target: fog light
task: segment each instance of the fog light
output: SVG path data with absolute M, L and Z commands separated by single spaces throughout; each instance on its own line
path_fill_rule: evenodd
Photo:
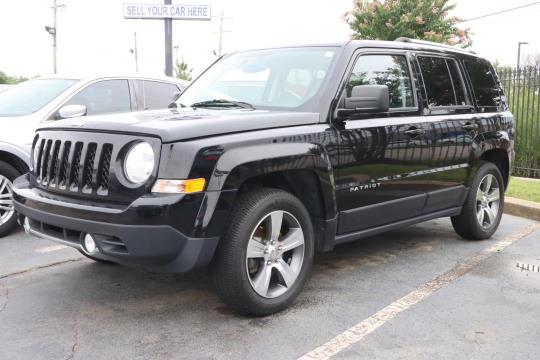
M 92 254 L 97 252 L 98 251 L 95 240 L 94 239 L 92 235 L 88 234 L 86 234 L 84 238 L 83 245 L 84 249 L 88 254 Z
M 24 229 L 27 234 L 30 234 L 31 229 L 30 226 L 30 222 L 28 217 L 25 217 L 23 223 L 23 227 Z

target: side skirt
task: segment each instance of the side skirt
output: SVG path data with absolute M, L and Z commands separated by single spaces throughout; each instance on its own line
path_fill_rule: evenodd
M 422 222 L 442 217 L 454 216 L 461 213 L 462 207 L 455 207 L 422 215 L 412 218 L 403 220 L 389 224 L 345 234 L 335 236 L 335 245 L 349 242 L 381 233 Z

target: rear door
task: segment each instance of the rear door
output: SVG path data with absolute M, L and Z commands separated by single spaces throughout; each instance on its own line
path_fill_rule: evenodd
M 428 53 L 417 53 L 415 56 L 422 85 L 421 90 L 424 103 L 424 114 L 429 130 L 432 153 L 430 180 L 426 185 L 428 196 L 423 213 L 428 213 L 459 206 L 466 192 L 465 184 L 472 162 L 472 152 L 473 140 L 477 133 L 477 127 L 474 110 L 467 92 L 461 66 L 457 59 L 451 56 Z
M 175 84 L 160 81 L 146 80 L 135 80 L 135 85 L 139 110 L 149 110 L 166 109 L 177 97 L 183 90 Z
M 346 85 L 339 99 L 349 96 L 353 87 L 359 85 L 387 85 L 389 89 L 390 103 L 390 112 L 383 114 L 357 114 L 336 122 L 340 141 L 338 166 L 335 172 L 339 212 L 338 234 L 346 234 L 418 216 L 424 207 L 426 198 L 426 179 L 416 175 L 429 170 L 432 153 L 429 141 L 429 128 L 423 121 L 418 104 L 416 85 L 407 52 L 398 50 L 386 51 L 370 51 L 363 50 L 358 55 L 346 80 Z

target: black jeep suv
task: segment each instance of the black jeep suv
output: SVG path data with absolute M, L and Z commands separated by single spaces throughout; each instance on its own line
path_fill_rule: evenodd
M 235 53 L 221 58 L 195 81 L 168 110 L 58 121 L 38 130 L 34 141 L 31 172 L 14 183 L 15 207 L 27 232 L 76 248 L 91 259 L 141 266 L 152 271 L 179 272 L 210 266 L 218 294 L 225 303 L 242 312 L 260 315 L 278 311 L 290 305 L 307 281 L 316 251 L 328 251 L 338 244 L 439 217 L 450 217 L 457 233 L 467 239 L 487 239 L 496 231 L 501 217 L 513 151 L 513 116 L 508 112 L 500 82 L 491 64 L 470 52 L 426 42 L 398 38 L 395 42 L 352 41 L 341 44 L 276 48 Z

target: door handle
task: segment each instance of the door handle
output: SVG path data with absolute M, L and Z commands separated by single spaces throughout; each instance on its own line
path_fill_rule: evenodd
M 478 124 L 474 123 L 467 123 L 462 126 L 463 131 L 464 130 L 469 131 L 474 131 L 478 129 Z
M 425 130 L 419 128 L 415 128 L 413 127 L 408 130 L 407 129 L 404 133 L 409 136 L 413 137 L 421 135 L 425 133 Z

